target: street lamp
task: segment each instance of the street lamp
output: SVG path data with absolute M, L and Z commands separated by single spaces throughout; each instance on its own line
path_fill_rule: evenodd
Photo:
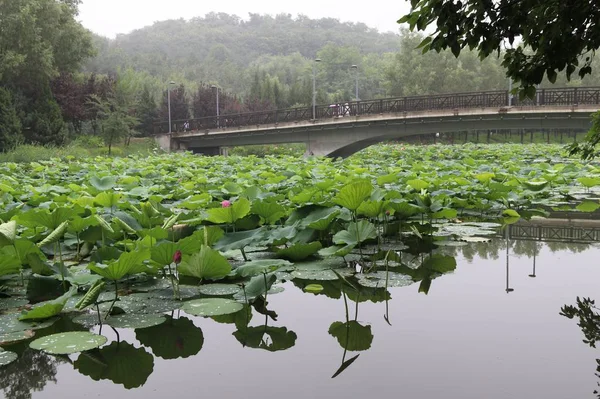
M 322 60 L 318 58 L 317 57 L 312 65 L 313 89 L 312 104 L 312 111 L 313 121 L 316 120 L 316 74 L 315 69 L 316 63 L 321 61 Z
M 358 90 L 359 73 L 358 66 L 356 65 L 352 65 L 351 68 L 356 70 L 356 74 L 355 89 L 355 101 L 357 102 L 359 101 Z
M 170 96 L 171 86 L 177 84 L 173 81 L 170 81 L 168 85 L 168 114 L 169 128 L 168 130 L 169 136 L 172 132 L 171 113 L 171 105 Z
M 215 85 L 212 85 L 211 88 L 216 89 L 216 110 L 217 124 L 217 128 L 221 127 L 220 126 L 219 119 L 220 112 L 219 114 L 219 87 Z

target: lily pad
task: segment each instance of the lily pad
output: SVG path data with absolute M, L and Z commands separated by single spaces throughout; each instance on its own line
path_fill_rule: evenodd
M 45 328 L 50 326 L 56 322 L 59 318 L 53 318 L 42 321 L 19 321 L 15 315 L 8 314 L 0 316 L 0 334 L 5 334 L 29 330 L 35 330 Z
M 310 284 L 306 286 L 305 285 L 304 290 L 305 292 L 314 293 L 320 293 L 324 289 L 322 285 L 318 284 Z
M 10 351 L 6 351 L 0 348 L 0 367 L 3 366 L 10 364 L 18 358 L 18 355 L 15 353 Z
M 18 342 L 30 339 L 35 335 L 35 331 L 31 330 L 24 330 L 26 331 L 21 331 L 0 335 L 0 345 L 4 345 Z
M 296 270 L 291 273 L 293 279 L 294 278 L 309 280 L 337 280 L 338 278 L 336 274 L 331 270 Z
M 107 338 L 101 335 L 94 334 L 90 332 L 70 332 L 54 334 L 37 339 L 30 343 L 30 347 L 33 349 L 40 350 L 52 354 L 70 354 L 89 350 L 100 347 L 107 342 Z
M 387 277 L 387 287 L 401 287 L 410 285 L 414 283 L 411 277 L 398 273 L 391 272 L 387 273 L 384 271 L 377 271 L 377 272 L 365 274 L 356 274 L 356 277 L 359 284 L 365 287 L 378 288 L 385 287 Z
M 198 290 L 201 294 L 209 296 L 227 296 L 232 295 L 236 293 L 240 290 L 239 286 L 235 284 L 224 284 L 216 283 L 214 284 L 207 284 L 199 286 Z
M 142 328 L 146 328 L 154 326 L 161 324 L 166 320 L 165 316 L 161 315 L 135 314 L 124 314 L 122 315 L 112 316 L 105 322 L 109 325 L 116 328 L 131 328 L 135 329 Z
M 184 303 L 181 309 L 189 314 L 197 316 L 215 316 L 229 314 L 238 312 L 243 308 L 242 304 L 236 301 L 222 298 L 204 298 L 202 299 L 194 300 Z

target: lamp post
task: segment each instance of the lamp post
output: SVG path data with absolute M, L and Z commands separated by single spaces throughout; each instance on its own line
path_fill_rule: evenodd
M 219 87 L 215 85 L 210 86 L 214 89 L 216 89 L 216 110 L 217 124 L 217 128 L 221 127 L 220 126 L 219 115 L 220 117 L 219 108 Z
M 169 136 L 172 132 L 171 113 L 171 105 L 170 96 L 171 86 L 177 84 L 173 81 L 170 81 L 168 85 L 168 114 L 169 128 L 168 130 Z
M 512 101 L 513 97 L 512 92 L 512 78 L 509 78 L 508 81 L 508 106 L 511 107 L 512 105 Z
M 312 66 L 313 89 L 312 104 L 312 112 L 313 122 L 316 118 L 316 73 L 315 69 L 316 63 L 321 61 L 321 59 L 317 58 L 316 58 Z
M 359 74 L 358 66 L 356 65 L 352 65 L 351 68 L 356 70 L 355 83 L 355 101 L 358 102 L 359 100 L 358 90 Z

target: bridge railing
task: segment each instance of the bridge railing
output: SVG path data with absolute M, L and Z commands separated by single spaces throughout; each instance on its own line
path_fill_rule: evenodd
M 518 106 L 555 106 L 600 105 L 600 87 L 576 87 L 574 88 L 561 88 L 541 89 L 537 91 L 535 98 L 531 99 L 520 100 L 515 96 L 509 99 L 510 93 L 506 90 L 403 97 L 320 105 L 315 107 L 315 120 L 365 115 L 456 109 L 499 107 Z M 312 107 L 295 108 L 233 114 L 172 121 L 171 131 L 176 133 L 186 131 L 198 131 L 238 127 L 256 126 L 289 122 L 307 122 L 312 121 Z M 168 122 L 161 121 L 154 124 L 154 134 L 168 133 L 169 129 Z

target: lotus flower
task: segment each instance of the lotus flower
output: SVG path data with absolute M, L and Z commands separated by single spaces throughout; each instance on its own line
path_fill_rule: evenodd
M 178 264 L 181 262 L 182 258 L 182 254 L 180 250 L 178 250 L 174 253 L 173 258 L 173 263 Z
M 227 200 L 225 200 L 221 202 L 221 204 L 223 208 L 227 208 L 231 206 L 231 202 Z

